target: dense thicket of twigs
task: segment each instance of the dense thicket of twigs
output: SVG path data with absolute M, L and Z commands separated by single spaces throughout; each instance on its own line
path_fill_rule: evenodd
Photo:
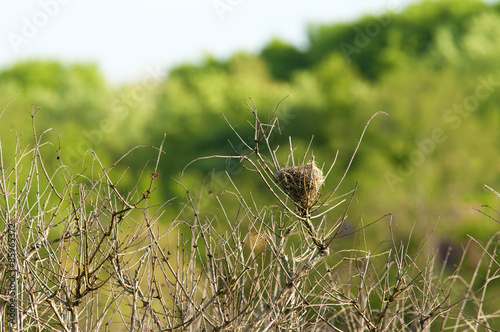
M 481 242 L 471 238 L 458 260 L 451 262 L 450 253 L 438 256 L 428 249 L 428 238 L 414 244 L 410 234 L 405 242 L 393 234 L 394 217 L 389 214 L 379 219 L 386 221 L 389 242 L 380 249 L 369 248 L 365 239 L 369 234 L 369 227 L 349 231 L 358 246 L 341 249 L 334 244 L 347 232 L 344 226 L 356 187 L 348 194 L 337 193 L 353 159 L 336 182 L 327 178 L 336 161 L 327 169 L 318 168 L 309 149 L 297 161 L 291 140 L 289 159 L 281 162 L 269 139 L 280 131 L 276 112 L 260 115 L 253 104 L 247 104 L 255 136 L 249 144 L 234 130 L 235 136 L 246 148 L 246 152 L 230 156 L 212 156 L 208 158 L 238 159 L 247 170 L 247 174 L 266 185 L 275 200 L 259 207 L 245 189 L 237 186 L 228 173 L 233 188 L 212 199 L 217 205 L 208 210 L 200 208 L 206 196 L 189 191 L 178 179 L 178 184 L 185 189 L 184 204 L 177 216 L 164 215 L 165 205 L 151 205 L 157 177 L 162 175 L 158 165 L 164 154 L 160 145 L 157 160 L 146 167 L 143 176 L 149 181 L 138 179 L 135 191 L 125 194 L 115 169 L 130 152 L 111 166 L 105 165 L 89 150 L 88 167 L 79 175 L 65 165 L 54 130 L 39 133 L 35 125 L 36 110 L 32 112 L 35 146 L 25 147 L 19 137 L 15 156 L 4 156 L 0 147 L 0 217 L 6 226 L 0 236 L 1 256 L 1 330 L 38 331 L 356 331 L 432 330 L 471 331 L 499 328 L 499 310 L 491 310 L 498 298 L 488 290 L 498 288 L 499 266 L 496 254 L 499 242 L 496 235 Z M 17 313 L 12 324 L 12 302 Z M 11 253 L 13 240 L 15 244 L 15 261 Z

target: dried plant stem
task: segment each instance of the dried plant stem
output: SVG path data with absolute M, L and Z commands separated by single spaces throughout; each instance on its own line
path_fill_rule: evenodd
M 336 192 L 346 177 L 372 116 L 366 125 L 346 169 L 338 182 L 331 185 L 327 179 L 336 162 L 338 151 L 326 175 L 316 164 L 312 142 L 302 151 L 293 147 L 289 137 L 289 156 L 280 161 L 272 141 L 273 135 L 281 131 L 277 107 L 262 120 L 253 101 L 247 103 L 253 130 L 253 143 L 245 143 L 240 134 L 226 121 L 247 151 L 236 155 L 218 155 L 196 159 L 219 158 L 236 160 L 271 193 L 269 204 L 261 204 L 249 190 L 240 188 L 235 173 L 225 172 L 232 188 L 207 193 L 205 181 L 195 191 L 176 179 L 184 195 L 153 204 L 151 200 L 161 173 L 160 159 L 163 155 L 163 143 L 155 150 L 150 174 L 144 168 L 131 192 L 122 185 L 126 167 L 121 167 L 133 150 L 146 147 L 136 147 L 107 167 L 92 150 L 84 160 L 84 172 L 76 173 L 64 163 L 58 135 L 52 128 L 39 133 L 34 121 L 41 109 L 32 109 L 31 116 L 34 145 L 27 149 L 19 136 L 11 140 L 15 153 L 5 158 L 2 144 L 9 141 L 0 141 L 0 219 L 7 223 L 0 235 L 2 266 L 12 262 L 16 269 L 0 268 L 0 278 L 15 294 L 0 294 L 0 330 L 33 331 L 183 331 L 374 331 L 495 330 L 500 322 L 500 310 L 496 309 L 489 297 L 496 290 L 500 276 L 500 263 L 496 255 L 500 242 L 497 234 L 484 241 L 472 238 L 463 246 L 461 258 L 454 258 L 450 249 L 444 261 L 428 249 L 435 226 L 427 237 L 414 245 L 411 232 L 404 241 L 395 229 L 395 217 L 391 213 L 359 227 L 347 217 L 358 186 L 340 196 Z M 376 248 L 372 248 L 367 230 L 375 225 L 386 228 L 387 238 Z M 479 212 L 498 221 L 497 210 L 485 205 Z M 13 302 L 19 315 L 5 320 Z

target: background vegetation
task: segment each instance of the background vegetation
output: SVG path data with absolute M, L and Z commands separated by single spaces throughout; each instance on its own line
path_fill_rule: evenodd
M 340 166 L 333 171 L 337 177 L 349 160 L 362 127 L 370 116 L 380 110 L 390 114 L 370 128 L 346 182 L 350 188 L 355 181 L 361 181 L 350 217 L 350 223 L 358 224 L 361 217 L 372 220 L 388 212 L 396 214 L 402 228 L 407 230 L 416 222 L 419 230 L 428 230 L 439 219 L 438 231 L 449 242 L 460 242 L 468 234 L 487 236 L 498 228 L 494 223 L 480 222 L 471 207 L 493 203 L 491 195 L 483 189 L 483 184 L 500 187 L 500 163 L 499 142 L 500 69 L 497 58 L 500 51 L 500 4 L 488 5 L 480 1 L 424 1 L 397 12 L 388 11 L 380 16 L 365 16 L 356 21 L 330 25 L 312 25 L 308 27 L 309 43 L 301 48 L 277 39 L 273 40 L 258 54 L 239 53 L 225 60 L 208 56 L 199 64 L 181 64 L 162 77 L 149 76 L 138 82 L 116 87 L 110 86 L 94 64 L 69 64 L 56 61 L 38 60 L 17 63 L 0 71 L 1 104 L 5 105 L 14 97 L 0 124 L 3 135 L 3 151 L 14 151 L 15 133 L 28 135 L 31 126 L 28 113 L 32 104 L 43 107 L 38 126 L 43 129 L 54 128 L 61 137 L 61 158 L 67 164 L 78 167 L 88 149 L 95 150 L 107 164 L 117 159 L 123 152 L 138 144 L 158 145 L 166 134 L 165 151 L 170 156 L 161 162 L 160 197 L 171 197 L 183 192 L 169 177 L 176 178 L 187 163 L 200 155 L 227 154 L 233 150 L 227 139 L 233 135 L 221 116 L 222 111 L 236 127 L 246 124 L 247 116 L 243 102 L 251 96 L 259 109 L 272 109 L 287 95 L 278 112 L 284 134 L 275 143 L 286 147 L 289 134 L 297 147 L 306 146 L 314 134 L 313 148 L 319 163 L 329 163 L 338 149 Z M 208 161 L 193 164 L 184 175 L 184 184 L 197 186 L 211 171 L 215 170 L 206 189 L 218 194 L 228 186 L 222 171 L 238 172 L 241 168 L 234 162 Z M 140 154 L 128 164 L 129 169 L 124 179 L 131 185 L 143 167 Z M 266 195 L 261 187 L 253 188 L 254 180 L 244 184 L 260 195 Z M 440 134 L 437 141 L 432 137 L 436 128 Z
M 303 152 L 314 134 L 312 146 L 318 165 L 330 164 L 339 150 L 339 158 L 329 178 L 340 179 L 350 159 L 365 124 L 376 111 L 385 111 L 389 117 L 380 117 L 370 125 L 349 173 L 339 192 L 348 192 L 360 181 L 345 224 L 355 230 L 391 212 L 396 221 L 395 237 L 406 238 L 411 229 L 418 240 L 436 228 L 430 246 L 445 252 L 450 246 L 458 259 L 469 236 L 485 240 L 498 230 L 499 225 L 474 210 L 484 204 L 495 206 L 497 198 L 482 185 L 500 189 L 500 155 L 499 151 L 500 95 L 500 4 L 488 4 L 473 0 L 421 1 L 401 11 L 390 11 L 378 16 L 366 16 L 352 22 L 329 25 L 311 24 L 307 29 L 308 43 L 299 47 L 278 39 L 271 40 L 258 54 L 238 53 L 225 60 L 207 56 L 199 63 L 183 63 L 161 77 L 149 76 L 140 81 L 116 87 L 109 84 L 94 64 L 73 64 L 44 60 L 21 62 L 0 71 L 0 105 L 11 105 L 3 111 L 0 123 L 2 150 L 5 159 L 15 155 L 19 136 L 29 143 L 32 133 L 29 113 L 34 105 L 43 107 L 37 118 L 37 129 L 54 128 L 58 135 L 47 163 L 57 169 L 60 160 L 78 171 L 88 169 L 89 148 L 97 152 L 103 165 L 111 165 L 126 151 L 139 144 L 159 146 L 165 136 L 165 157 L 161 159 L 152 204 L 161 203 L 186 191 L 170 178 L 178 178 L 185 165 L 197 157 L 238 153 L 244 149 L 222 116 L 221 111 L 247 143 L 253 142 L 253 130 L 247 123 L 249 115 L 243 102 L 250 96 L 262 114 L 268 109 L 271 113 L 284 97 L 277 114 L 283 134 L 274 136 L 272 144 L 281 146 L 277 156 L 284 161 L 288 154 L 288 136 L 293 136 L 293 145 Z M 259 203 L 269 201 L 270 195 L 266 188 L 247 173 L 238 160 L 210 159 L 191 164 L 182 175 L 182 184 L 202 196 L 215 197 L 232 187 L 226 172 Z M 128 155 L 128 161 L 113 168 L 119 175 L 122 191 L 133 190 L 144 169 L 144 160 L 156 160 L 157 150 L 139 149 Z M 370 227 L 369 242 L 378 245 L 388 239 L 387 224 Z M 171 202 L 160 221 L 167 224 L 185 205 Z M 145 188 L 150 180 L 146 177 L 142 184 Z M 214 209 L 208 203 L 200 209 Z

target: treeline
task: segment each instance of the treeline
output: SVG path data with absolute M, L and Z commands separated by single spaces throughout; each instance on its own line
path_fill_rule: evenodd
M 259 54 L 238 53 L 225 60 L 207 56 L 202 62 L 181 64 L 168 73 L 159 73 L 153 68 L 143 80 L 115 88 L 109 84 L 94 64 L 68 64 L 57 61 L 30 61 L 17 63 L 0 71 L 1 103 L 5 105 L 15 97 L 1 118 L 0 129 L 4 156 L 14 150 L 15 138 L 23 133 L 28 140 L 31 126 L 28 113 L 33 105 L 42 107 L 36 122 L 39 132 L 53 127 L 61 139 L 60 158 L 73 167 L 86 167 L 81 161 L 89 149 L 95 150 L 103 161 L 110 164 L 131 147 L 141 144 L 159 145 L 166 134 L 159 200 L 182 193 L 182 189 L 169 177 L 176 177 L 186 164 L 197 157 L 215 154 L 234 154 L 238 148 L 227 141 L 236 142 L 235 136 L 221 114 L 240 132 L 248 132 L 250 142 L 252 130 L 247 121 L 251 119 L 244 102 L 254 102 L 260 113 L 272 112 L 284 97 L 277 110 L 281 123 L 282 137 L 274 143 L 281 146 L 278 155 L 285 164 L 289 135 L 300 156 L 314 135 L 312 146 L 318 164 L 331 163 L 339 149 L 339 158 L 331 177 L 338 180 L 348 162 L 366 122 L 377 111 L 387 112 L 390 117 L 377 117 L 369 128 L 345 184 L 344 192 L 352 189 L 356 180 L 360 182 L 356 201 L 351 209 L 350 223 L 369 222 L 389 212 L 394 213 L 403 228 L 417 222 L 423 232 L 441 219 L 439 231 L 444 235 L 453 230 L 453 241 L 459 241 L 468 234 L 485 235 L 493 233 L 498 227 L 493 223 L 478 223 L 479 216 L 470 207 L 496 203 L 491 194 L 483 190 L 483 183 L 500 189 L 499 165 L 500 73 L 497 59 L 500 52 L 500 5 L 471 0 L 421 1 L 407 8 L 390 8 L 380 15 L 363 17 L 355 21 L 328 25 L 311 24 L 307 29 L 308 44 L 300 47 L 275 38 Z M 198 190 L 204 180 L 206 193 L 218 193 L 229 186 L 224 170 L 236 175 L 246 171 L 237 161 L 214 160 L 196 162 L 187 169 L 182 181 L 189 187 Z M 146 159 L 154 159 L 157 152 L 151 149 L 151 155 L 144 149 L 131 154 L 128 169 L 121 181 L 134 185 Z M 264 188 L 255 188 L 251 176 L 237 177 L 238 183 L 252 191 L 257 198 Z M 58 154 L 56 136 L 47 136 L 54 144 L 54 159 Z

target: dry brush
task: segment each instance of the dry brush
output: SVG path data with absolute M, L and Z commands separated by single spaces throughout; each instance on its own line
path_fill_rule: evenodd
M 347 193 L 338 193 L 370 121 L 365 126 L 347 167 L 335 181 L 329 178 L 337 157 L 327 169 L 319 166 L 309 146 L 298 161 L 291 139 L 287 161 L 281 162 L 270 137 L 281 134 L 276 110 L 265 114 L 265 122 L 253 103 L 247 103 L 254 138 L 250 144 L 227 122 L 246 151 L 232 155 L 218 155 L 195 159 L 219 158 L 238 160 L 247 172 L 266 187 L 273 201 L 260 207 L 228 172 L 232 188 L 212 196 L 205 194 L 204 183 L 199 192 L 194 192 L 175 179 L 186 193 L 174 200 L 183 203 L 176 216 L 166 215 L 170 201 L 153 204 L 157 178 L 162 175 L 159 159 L 169 157 L 160 147 L 155 149 L 156 159 L 145 168 L 133 191 L 125 191 L 120 181 L 124 175 L 117 171 L 135 149 L 152 147 L 136 147 L 110 166 L 104 165 L 95 153 L 89 151 L 84 171 L 76 173 L 65 164 L 57 134 L 51 129 L 39 133 L 35 125 L 38 110 L 32 111 L 33 146 L 27 147 L 18 136 L 14 156 L 4 156 L 0 140 L 0 217 L 5 226 L 0 236 L 2 251 L 0 277 L 2 281 L 0 330 L 37 331 L 312 331 L 474 330 L 498 328 L 498 310 L 492 310 L 487 290 L 496 287 L 500 267 L 496 258 L 498 236 L 493 236 L 483 244 L 473 238 L 464 250 L 462 258 L 451 270 L 430 251 L 425 239 L 410 249 L 411 235 L 405 243 L 393 235 L 394 216 L 389 214 L 381 218 L 390 235 L 382 250 L 370 250 L 366 237 L 369 225 L 347 232 L 345 224 L 357 184 Z M 475 273 L 467 274 L 466 263 L 470 247 L 481 248 Z M 357 246 L 343 247 L 336 243 L 349 236 Z M 210 210 L 203 207 L 204 200 L 210 200 Z

